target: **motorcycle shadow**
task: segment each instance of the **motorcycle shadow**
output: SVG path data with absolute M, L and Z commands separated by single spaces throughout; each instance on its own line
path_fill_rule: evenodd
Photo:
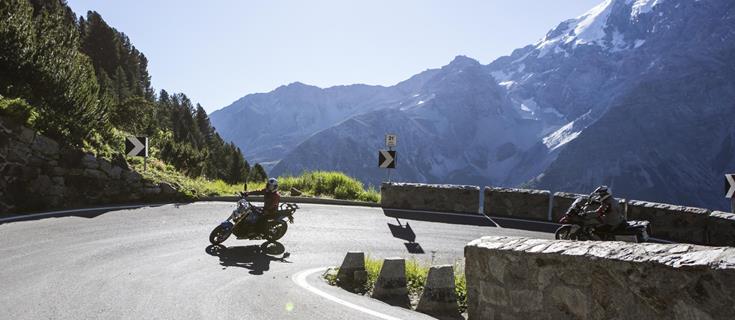
M 222 245 L 209 245 L 205 250 L 207 254 L 218 257 L 221 265 L 224 269 L 228 267 L 239 267 L 249 269 L 249 273 L 255 275 L 260 275 L 269 270 L 271 261 L 275 261 L 285 263 L 292 263 L 286 259 L 291 255 L 285 251 L 285 247 L 280 242 L 266 242 L 260 245 L 237 246 L 229 247 Z M 281 257 L 275 257 L 281 254 Z

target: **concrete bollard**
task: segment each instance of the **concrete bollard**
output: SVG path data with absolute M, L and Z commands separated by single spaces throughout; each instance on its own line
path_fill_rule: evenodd
M 429 271 L 423 292 L 416 308 L 416 311 L 441 319 L 463 319 L 458 308 L 455 286 L 454 271 L 452 265 L 443 265 L 439 266 L 432 266 Z
M 352 251 L 347 253 L 339 269 L 337 276 L 337 282 L 339 286 L 347 290 L 352 291 L 361 287 L 364 286 L 367 280 L 367 273 L 365 267 L 365 256 L 363 252 Z
M 410 302 L 408 294 L 407 283 L 405 272 L 405 260 L 402 258 L 386 258 L 384 262 L 377 280 L 372 294 L 372 298 L 377 299 L 392 305 L 406 308 L 410 308 Z

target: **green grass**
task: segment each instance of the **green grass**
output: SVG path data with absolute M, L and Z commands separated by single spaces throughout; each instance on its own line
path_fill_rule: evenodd
M 318 171 L 307 173 L 298 177 L 285 177 L 279 178 L 279 190 L 288 193 L 293 186 L 308 196 L 375 202 L 380 202 L 380 193 L 372 189 L 364 190 L 362 183 L 339 172 L 329 172 Z M 183 174 L 170 165 L 153 157 L 148 158 L 147 171 L 143 171 L 143 159 L 138 157 L 128 157 L 127 159 L 131 166 L 145 178 L 157 183 L 166 182 L 172 185 L 178 190 L 182 191 L 186 197 L 193 199 L 209 196 L 223 196 L 234 195 L 238 192 L 243 191 L 244 184 L 230 184 L 220 180 L 210 180 L 202 177 L 192 178 Z M 249 182 L 247 191 L 262 190 L 265 186 L 265 182 Z
M 373 188 L 365 189 L 363 183 L 340 172 L 330 171 L 314 171 L 312 172 L 307 172 L 297 177 L 291 176 L 279 177 L 279 189 L 283 191 L 289 191 L 292 187 L 302 191 L 306 195 L 321 197 L 328 197 L 338 199 L 354 200 L 372 202 L 380 202 L 380 193 Z
M 238 192 L 243 191 L 244 184 L 230 184 L 220 180 L 210 180 L 202 177 L 196 178 L 189 177 L 179 172 L 172 166 L 154 158 L 148 158 L 147 169 L 144 173 L 144 166 L 143 159 L 136 157 L 127 158 L 130 165 L 145 178 L 157 183 L 164 182 L 169 183 L 182 192 L 186 197 L 194 199 L 209 196 L 227 196 L 234 195 Z M 263 188 L 265 184 L 263 182 L 257 183 L 248 183 L 248 190 L 258 190 Z
M 411 300 L 418 301 L 423 291 L 431 264 L 421 262 L 414 258 L 406 261 L 406 272 L 407 286 Z M 466 279 L 463 266 L 460 262 L 454 264 L 455 280 L 455 290 L 458 302 L 458 307 L 460 312 L 465 312 L 467 308 L 467 294 Z M 363 290 L 359 290 L 358 293 L 369 295 L 371 294 L 383 264 L 383 260 L 374 258 L 368 254 L 365 259 L 365 265 L 368 276 L 367 282 Z M 338 268 L 324 275 L 325 280 L 331 285 L 336 285 L 336 276 Z

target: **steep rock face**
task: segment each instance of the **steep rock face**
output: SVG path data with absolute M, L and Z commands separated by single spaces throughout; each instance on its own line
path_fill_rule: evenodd
M 735 110 L 735 34 L 735 3 L 727 1 L 703 1 L 698 2 L 668 1 L 654 7 L 640 19 L 648 17 L 652 24 L 649 29 L 652 35 L 631 64 L 639 64 L 639 73 L 624 90 L 620 90 L 608 103 L 608 110 L 564 150 L 537 181 L 539 186 L 574 192 L 586 191 L 598 184 L 605 183 L 613 186 L 617 194 L 623 197 L 724 209 L 728 205 L 722 194 L 722 173 L 735 170 L 735 128 L 731 125 Z M 644 57 L 649 57 L 643 65 Z

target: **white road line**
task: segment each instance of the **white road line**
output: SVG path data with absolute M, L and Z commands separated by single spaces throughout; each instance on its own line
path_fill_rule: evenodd
M 121 206 L 101 207 L 95 208 L 75 209 L 56 211 L 42 213 L 23 215 L 17 215 L 0 219 L 0 222 L 4 222 L 24 219 L 28 218 L 32 218 L 49 216 L 53 216 L 61 214 L 79 212 L 97 211 L 101 210 L 124 209 L 128 209 L 159 205 L 161 204 L 144 204 L 142 205 L 129 205 Z
M 292 280 L 301 287 L 311 292 L 338 304 L 342 305 L 367 314 L 386 320 L 401 320 L 401 319 L 378 312 L 340 299 L 316 288 L 307 283 L 306 278 L 311 275 L 317 272 L 324 271 L 328 267 L 321 267 L 300 271 L 292 276 Z

